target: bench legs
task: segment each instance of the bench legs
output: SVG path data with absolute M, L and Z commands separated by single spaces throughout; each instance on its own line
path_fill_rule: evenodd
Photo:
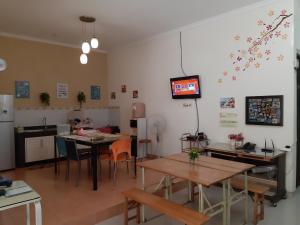
M 259 194 L 255 193 L 253 197 L 253 224 L 256 225 L 258 222 L 259 221 L 264 219 L 264 195 Z
M 127 198 L 125 198 L 125 202 L 124 217 L 124 225 L 128 225 L 128 222 L 133 219 L 136 219 L 136 223 L 139 224 L 141 223 L 140 218 L 141 218 L 140 211 L 140 204 L 134 201 L 129 201 L 129 199 Z M 136 215 L 131 217 L 129 217 L 129 210 L 135 208 L 136 208 Z

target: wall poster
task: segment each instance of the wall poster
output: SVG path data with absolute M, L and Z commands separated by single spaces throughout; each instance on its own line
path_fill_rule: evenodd
M 57 83 L 57 98 L 60 99 L 64 99 L 68 98 L 68 84 L 62 83 Z
M 91 88 L 91 99 L 94 100 L 100 100 L 101 98 L 101 91 L 100 86 L 92 85 Z
M 15 81 L 15 86 L 16 98 L 30 98 L 30 86 L 29 81 Z
M 272 96 L 256 96 L 246 97 L 246 124 L 260 125 L 279 126 L 283 126 L 283 95 L 276 95 Z
M 223 127 L 237 127 L 238 125 L 238 115 L 237 113 L 221 112 L 220 115 L 220 126 Z

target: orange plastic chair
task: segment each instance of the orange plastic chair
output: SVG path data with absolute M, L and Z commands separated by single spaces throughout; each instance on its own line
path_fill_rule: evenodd
M 128 164 L 131 159 L 131 139 L 129 138 L 125 138 L 127 139 L 120 139 L 112 143 L 112 147 L 111 152 L 112 150 L 112 155 L 108 158 L 101 158 L 108 160 L 113 161 L 114 165 L 114 184 L 116 180 L 117 167 L 117 163 L 120 162 L 127 162 L 127 171 L 129 174 L 129 164 Z
M 129 174 L 129 167 L 128 163 L 131 159 L 131 139 L 129 138 L 125 139 L 120 139 L 116 141 L 112 144 L 112 159 L 114 163 L 114 184 L 116 180 L 117 166 L 117 162 L 127 162 L 127 171 Z

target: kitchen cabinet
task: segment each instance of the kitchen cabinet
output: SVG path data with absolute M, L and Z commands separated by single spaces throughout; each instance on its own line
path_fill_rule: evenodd
M 54 136 L 40 136 L 42 137 L 37 137 L 25 138 L 25 163 L 45 160 L 52 159 L 54 154 Z

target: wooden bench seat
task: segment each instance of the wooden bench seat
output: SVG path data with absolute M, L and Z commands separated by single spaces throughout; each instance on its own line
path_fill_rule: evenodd
M 271 188 L 267 186 L 262 184 L 260 184 L 255 182 L 250 179 L 248 179 L 248 192 L 253 195 L 253 224 L 256 225 L 259 221 L 264 219 L 264 194 Z M 237 176 L 231 179 L 231 185 L 234 189 L 243 190 L 244 188 L 244 177 L 242 176 Z M 194 196 L 198 194 L 198 192 L 195 192 L 195 187 L 198 185 L 193 184 L 192 192 L 192 201 L 194 201 Z
M 259 221 L 264 219 L 264 195 L 270 188 L 267 186 L 260 184 L 254 182 L 250 180 L 248 180 L 248 191 L 253 194 L 253 224 L 256 225 Z M 236 177 L 231 179 L 231 186 L 236 189 L 243 190 L 245 186 L 244 185 L 244 179 L 241 178 L 243 177 Z
M 128 208 L 129 204 L 133 201 L 137 204 L 137 213 L 136 218 L 137 223 L 140 223 L 140 218 L 139 220 L 140 212 L 140 205 L 144 205 L 155 210 L 156 211 L 162 213 L 183 223 L 189 225 L 200 225 L 204 224 L 208 221 L 208 217 L 188 208 L 155 195 L 146 192 L 142 190 L 136 188 L 132 188 L 132 189 L 122 192 L 125 197 L 125 225 L 128 225 L 128 219 L 133 219 L 128 217 Z

